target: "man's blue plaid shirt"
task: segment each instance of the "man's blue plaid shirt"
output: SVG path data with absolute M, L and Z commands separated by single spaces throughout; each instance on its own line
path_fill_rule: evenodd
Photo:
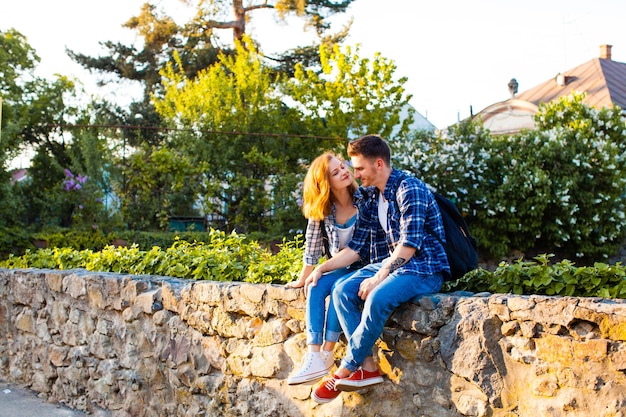
M 397 245 L 403 245 L 417 249 L 415 255 L 397 271 L 428 275 L 450 270 L 445 250 L 437 238 L 425 230 L 425 223 L 445 242 L 445 236 L 440 212 L 436 201 L 424 182 L 413 176 L 393 168 L 384 191 L 384 197 L 389 203 L 387 223 L 389 227 L 389 233 L 384 232 L 379 222 L 378 211 L 379 190 L 374 187 L 361 187 L 354 196 L 359 213 L 354 234 L 349 246 L 353 250 L 359 253 L 362 259 L 375 263 L 380 262 L 389 257 Z

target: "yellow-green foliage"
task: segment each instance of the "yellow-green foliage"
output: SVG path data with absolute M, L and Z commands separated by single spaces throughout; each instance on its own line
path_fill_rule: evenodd
M 207 242 L 188 241 L 177 239 L 170 247 L 165 249 L 155 246 L 148 250 L 141 250 L 134 244 L 128 247 L 107 246 L 101 251 L 84 250 L 80 251 L 72 248 L 50 248 L 33 251 L 28 250 L 23 256 L 10 255 L 7 260 L 0 262 L 0 267 L 11 268 L 73 269 L 82 268 L 92 271 L 169 276 L 171 277 L 220 281 L 239 281 L 273 283 L 286 283 L 296 278 L 302 264 L 303 241 L 300 235 L 293 241 L 280 244 L 280 251 L 275 255 L 258 243 L 234 232 L 229 234 L 221 231 L 211 230 Z

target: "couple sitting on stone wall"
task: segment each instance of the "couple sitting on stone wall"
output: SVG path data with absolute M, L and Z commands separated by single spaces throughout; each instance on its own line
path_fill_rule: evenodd
M 286 285 L 292 288 L 304 287 L 307 298 L 306 325 L 308 350 L 300 369 L 289 377 L 288 384 L 293 385 L 316 381 L 321 378 L 311 394 L 314 401 L 324 404 L 339 396 L 341 391 L 353 391 L 384 382 L 382 374 L 373 356 L 373 349 L 387 319 L 397 307 L 419 295 L 439 292 L 443 283 L 443 275 L 450 272 L 446 254 L 441 242 L 445 240 L 441 215 L 433 196 L 423 181 L 392 167 L 390 149 L 386 142 L 378 135 L 367 135 L 347 145 L 354 174 L 341 158 L 330 152 L 325 153 L 313 161 L 304 180 L 303 195 L 303 214 L 308 219 L 303 267 L 298 280 Z M 346 353 L 337 369 L 329 373 L 334 364 L 334 347 L 343 330 L 348 342 Z M 324 253 L 327 258 L 326 262 L 317 264 Z M 326 310 L 326 298 L 330 294 L 330 301 Z M 361 181 L 361 188 L 356 184 L 355 178 Z

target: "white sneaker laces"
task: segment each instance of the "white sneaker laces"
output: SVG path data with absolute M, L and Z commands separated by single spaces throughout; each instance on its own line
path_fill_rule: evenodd
M 325 382 L 325 387 L 330 391 L 337 391 L 335 387 L 336 380 L 334 376 L 330 378 Z

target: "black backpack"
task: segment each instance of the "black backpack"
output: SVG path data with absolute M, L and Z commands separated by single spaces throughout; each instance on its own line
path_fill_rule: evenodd
M 478 262 L 477 241 L 470 233 L 467 225 L 463 217 L 453 202 L 434 191 L 433 194 L 440 210 L 445 234 L 446 241 L 444 244 L 439 237 L 431 228 L 427 226 L 427 230 L 436 237 L 443 245 L 446 252 L 450 267 L 451 275 L 443 277 L 445 281 L 450 281 L 457 280 L 468 272 L 477 268 Z

